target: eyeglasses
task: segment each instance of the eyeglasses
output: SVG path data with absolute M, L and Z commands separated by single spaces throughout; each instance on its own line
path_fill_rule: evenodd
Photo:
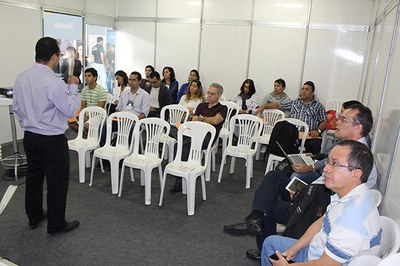
M 138 79 L 132 79 L 130 78 L 127 80 L 132 81 L 138 81 Z
M 350 170 L 351 171 L 356 169 L 360 169 L 361 168 L 350 166 L 348 166 L 340 164 L 337 163 L 329 160 L 329 157 L 325 162 L 325 166 L 329 165 L 330 167 L 335 168 L 346 168 Z
M 355 120 L 351 120 L 341 115 L 339 115 L 338 119 L 343 123 L 348 123 L 352 122 L 353 123 L 359 124 L 361 123 Z

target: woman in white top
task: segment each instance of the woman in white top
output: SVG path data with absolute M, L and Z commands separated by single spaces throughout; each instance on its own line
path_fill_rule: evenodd
M 256 92 L 255 88 L 254 81 L 250 79 L 246 79 L 243 83 L 240 89 L 240 93 L 234 98 L 230 101 L 237 103 L 241 108 L 239 112 L 239 114 L 250 114 L 256 111 L 258 107 L 259 104 L 257 98 L 255 94 Z
M 198 80 L 194 80 L 189 83 L 189 88 L 186 92 L 181 98 L 179 104 L 184 106 L 188 108 L 190 112 L 190 115 L 193 115 L 193 113 L 198 104 L 204 102 L 204 95 L 201 82 Z

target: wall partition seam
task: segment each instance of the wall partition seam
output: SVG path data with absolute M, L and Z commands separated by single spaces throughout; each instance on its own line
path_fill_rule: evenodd
M 153 64 L 154 68 L 156 68 L 157 58 L 156 59 L 157 53 L 157 37 L 158 21 L 158 0 L 156 0 L 155 11 L 155 15 L 156 15 L 155 19 L 155 23 L 154 40 L 154 59 Z
M 201 57 L 202 39 L 203 32 L 204 14 L 204 0 L 202 0 L 201 3 L 201 12 L 200 17 L 199 34 L 199 45 L 198 52 L 197 65 L 197 69 L 200 73 L 200 61 Z
M 399 5 L 397 6 L 396 17 L 394 23 L 392 38 L 390 46 L 388 58 L 383 86 L 383 89 L 381 95 L 380 107 L 379 108 L 378 117 L 374 118 L 378 121 L 376 126 L 376 130 L 379 134 L 379 129 L 383 119 L 382 118 L 383 109 L 384 105 L 385 97 L 387 89 L 388 80 L 391 73 L 393 59 L 396 46 L 397 36 L 398 36 L 399 20 L 400 10 Z M 372 151 L 375 152 L 377 141 L 373 141 Z
M 366 50 L 365 48 L 363 59 L 364 57 L 364 63 L 360 77 L 359 87 L 358 89 L 357 98 L 358 100 L 362 100 L 364 98 L 365 92 L 366 81 L 368 72 L 368 67 L 371 61 L 371 57 L 373 52 L 373 42 L 376 32 L 376 30 L 370 31 L 369 30 L 365 43 Z
M 255 4 L 255 0 L 253 0 L 252 5 L 251 17 L 250 26 L 249 40 L 248 53 L 246 72 L 246 79 L 250 78 L 249 77 L 250 65 L 251 57 L 252 39 L 254 27 L 254 16 Z
M 307 52 L 308 38 L 310 29 L 310 25 L 312 8 L 312 0 L 309 1 L 309 6 L 306 24 L 305 27 L 305 34 L 304 47 L 302 64 L 300 73 L 300 77 L 299 81 L 300 83 L 298 86 L 300 89 L 303 83 L 304 74 L 306 61 Z

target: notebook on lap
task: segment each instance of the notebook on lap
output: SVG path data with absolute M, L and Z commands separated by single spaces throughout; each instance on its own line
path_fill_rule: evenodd
M 292 164 L 298 164 L 309 165 L 313 165 L 314 163 L 314 161 L 311 156 L 309 156 L 305 154 L 287 154 L 277 140 L 276 142 L 277 144 L 285 156 L 289 161 Z

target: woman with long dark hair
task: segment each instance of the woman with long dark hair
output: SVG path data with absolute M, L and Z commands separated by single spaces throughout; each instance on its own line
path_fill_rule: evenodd
M 258 100 L 255 93 L 256 93 L 254 82 L 252 79 L 246 79 L 243 83 L 240 89 L 240 93 L 234 98 L 230 101 L 237 103 L 241 108 L 239 112 L 239 114 L 251 114 L 255 112 L 259 105 Z

